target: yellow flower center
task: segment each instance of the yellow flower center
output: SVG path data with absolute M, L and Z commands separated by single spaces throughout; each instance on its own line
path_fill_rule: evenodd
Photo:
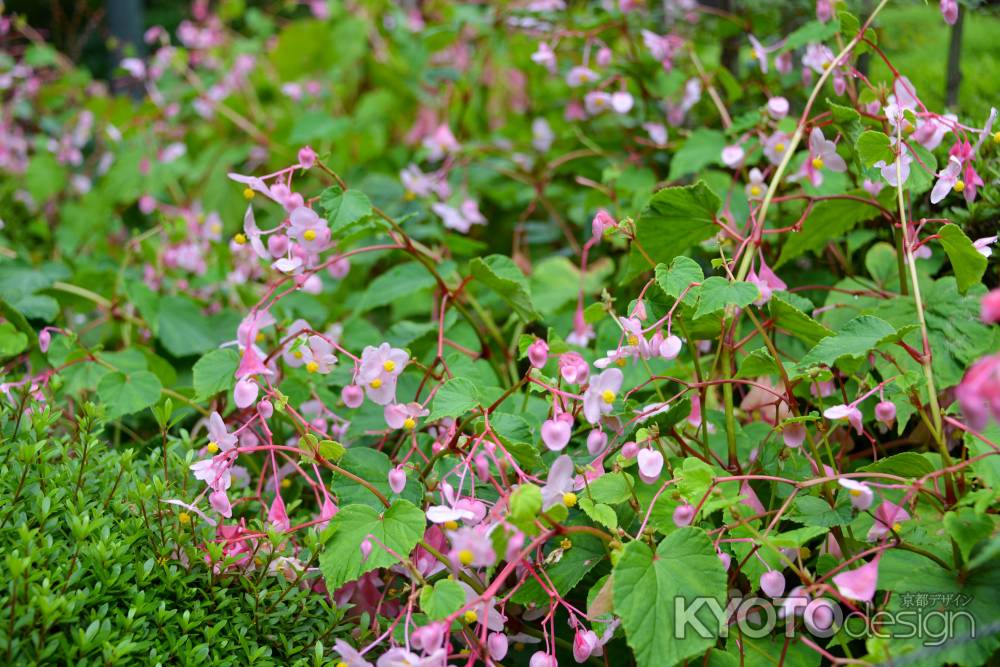
M 604 106 L 605 104 L 605 99 L 602 97 L 596 97 L 594 100 L 594 106 L 599 108 Z
M 624 367 L 626 364 L 626 360 L 623 358 L 618 358 L 615 363 L 620 367 Z
M 756 185 L 752 185 L 750 189 L 751 195 L 755 196 L 759 196 L 761 193 L 761 189 L 760 187 Z
M 615 393 L 610 390 L 604 390 L 601 394 L 602 400 L 609 405 L 613 403 L 615 399 Z
M 575 493 L 571 492 L 564 493 L 562 498 L 563 502 L 566 507 L 571 508 L 577 504 L 577 497 Z
M 265 338 L 264 334 L 262 332 L 258 332 L 255 337 L 255 341 L 259 343 L 260 342 L 262 342 Z
M 248 187 L 243 190 L 243 195 L 246 200 L 250 200 L 254 198 L 255 194 L 255 192 L 250 188 Z
M 850 489 L 848 493 L 852 496 L 857 497 L 861 495 L 861 491 L 857 489 Z
M 465 621 L 469 624 L 475 623 L 478 619 L 477 613 L 473 610 L 469 610 L 464 613 L 463 617 Z
M 960 179 L 955 182 L 954 186 L 954 190 L 959 193 L 963 192 L 965 188 L 965 182 Z
M 178 520 L 183 524 L 187 524 L 191 522 L 191 517 L 189 513 L 183 511 L 178 514 Z
M 826 61 L 822 63 L 822 69 L 827 70 L 831 65 L 832 64 L 828 61 Z
M 336 663 L 335 667 L 348 667 L 347 663 L 343 661 L 339 661 L 341 662 Z
M 319 367 L 318 363 L 314 361 L 309 361 L 305 366 L 308 373 L 313 373 L 317 371 Z
M 315 240 L 317 236 L 315 230 L 310 229 L 303 232 L 303 238 L 307 241 L 311 241 Z
M 628 340 L 629 344 L 633 346 L 637 345 L 639 341 L 637 336 L 635 335 L 629 335 Z
M 210 230 L 213 234 L 217 234 L 221 232 L 222 231 L 222 227 L 219 223 L 215 223 L 211 225 Z
M 412 430 L 415 428 L 416 424 L 415 420 L 411 417 L 407 417 L 404 421 L 403 426 L 406 430 Z
M 457 530 L 458 526 L 457 522 L 453 520 L 450 520 L 443 523 L 444 527 L 449 530 Z
M 899 522 L 895 522 L 892 526 L 892 530 L 897 533 L 900 532 L 901 528 L 901 524 Z
M 383 368 L 386 372 L 390 372 L 394 371 L 395 367 L 394 361 L 390 360 L 386 360 L 383 364 Z
M 381 387 L 382 385 L 382 381 L 380 378 L 376 378 L 370 383 L 370 387 L 373 389 L 377 389 Z
M 208 452 L 213 454 L 219 451 L 219 447 L 217 443 L 213 441 L 209 441 L 206 448 Z
M 280 483 L 281 487 L 281 488 L 286 489 L 290 487 L 292 483 L 290 479 L 286 477 L 282 479 Z
M 416 199 L 417 195 L 413 192 L 409 190 L 406 190 L 403 197 L 405 201 L 412 201 Z
M 520 642 L 516 642 L 514 645 L 514 649 L 517 651 L 523 651 L 526 647 L 524 643 Z
M 467 566 L 473 562 L 474 558 L 474 554 L 468 549 L 464 549 L 459 551 L 458 558 L 461 564 Z
M 567 538 L 563 538 L 560 542 L 560 548 L 565 551 L 570 549 L 573 545 L 572 541 Z
M 303 354 L 301 350 L 296 350 L 291 354 L 297 359 L 301 359 L 303 358 Z
M 247 242 L 247 237 L 242 233 L 237 233 L 234 237 L 234 241 L 239 245 L 245 245 Z
M 780 142 L 775 145 L 775 151 L 779 153 L 783 153 L 785 149 L 785 144 Z
M 998 131 L 993 134 L 993 141 L 996 143 L 1000 143 L 1000 131 Z
M 822 169 L 824 165 L 822 158 L 818 157 L 817 157 L 812 160 L 812 166 L 816 169 Z

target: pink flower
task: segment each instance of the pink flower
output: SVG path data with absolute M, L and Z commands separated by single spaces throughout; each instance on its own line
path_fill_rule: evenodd
M 530 362 L 533 367 L 539 369 L 543 368 L 547 362 L 549 348 L 545 340 L 537 339 L 527 348 L 527 354 Z
M 601 655 L 603 652 L 603 648 L 596 633 L 591 630 L 583 630 L 578 628 L 575 634 L 573 644 L 573 655 L 575 660 L 579 663 L 585 663 L 591 655 Z
M 875 415 L 878 420 L 888 426 L 892 426 L 895 420 L 897 411 L 895 404 L 891 401 L 887 401 L 883 400 L 878 403 L 875 408 Z
M 209 487 L 215 491 L 225 491 L 231 486 L 232 480 L 230 471 L 228 465 L 223 457 L 213 457 L 213 458 L 197 461 L 188 467 L 194 474 L 195 478 L 206 483 Z
M 969 426 L 976 431 L 981 431 L 987 424 L 991 414 L 1000 422 L 1000 354 L 983 357 L 969 368 L 956 390 L 956 397 Z
M 829 419 L 833 420 L 846 418 L 859 435 L 863 432 L 862 419 L 862 415 L 856 406 L 841 404 L 830 407 L 824 411 L 824 416 Z
M 765 190 L 765 186 L 762 172 L 758 168 L 754 167 L 748 172 L 748 182 L 744 188 L 749 198 L 754 199 L 760 199 L 763 195 Z
M 388 482 L 393 493 L 400 494 L 405 488 L 407 480 L 407 477 L 405 472 L 401 466 L 397 466 L 388 473 Z
M 663 124 L 657 123 L 645 123 L 643 126 L 653 144 L 659 147 L 666 146 L 668 139 L 668 130 Z
M 564 381 L 571 384 L 578 384 L 586 381 L 589 375 L 589 366 L 580 354 L 573 352 L 566 352 L 560 356 L 558 364 L 560 373 Z
M 981 318 L 984 322 L 991 323 L 996 323 L 1000 322 L 1000 287 L 989 292 L 981 301 Z
M 347 385 L 342 390 L 341 395 L 342 399 L 347 407 L 353 409 L 361 406 L 364 399 L 364 391 L 359 385 Z
M 451 154 L 457 152 L 461 147 L 447 124 L 442 124 L 435 129 L 430 135 L 424 138 L 422 144 L 428 153 L 428 159 L 432 161 L 438 161 L 447 154 Z
M 208 450 L 213 454 L 218 451 L 227 452 L 236 446 L 238 440 L 237 436 L 229 433 L 225 424 L 221 416 L 218 412 L 214 412 L 210 415 L 208 429 L 209 439 Z
M 931 203 L 937 203 L 944 199 L 958 183 L 962 165 L 960 161 L 954 157 L 950 157 L 947 166 L 937 174 L 938 178 L 932 190 L 930 197 Z M 964 190 L 964 182 L 958 191 Z
M 245 409 L 254 403 L 258 395 L 259 389 L 258 385 L 248 376 L 237 381 L 235 386 L 233 395 L 236 406 L 241 409 Z
M 311 373 L 328 374 L 337 362 L 337 358 L 334 353 L 334 346 L 325 337 L 317 335 L 312 335 L 308 337 L 308 344 L 302 358 L 307 372 Z
M 953 25 L 956 23 L 958 16 L 959 8 L 957 0 L 940 0 L 940 10 L 943 18 L 948 25 Z
M 496 556 L 489 535 L 478 527 L 470 527 L 466 526 L 453 531 L 449 531 L 448 536 L 451 543 L 451 549 L 448 554 L 453 566 L 457 569 L 464 567 L 488 567 L 496 563 Z
M 790 107 L 788 100 L 785 98 L 780 96 L 770 97 L 767 103 L 767 111 L 769 116 L 775 120 L 781 120 L 788 114 Z
M 368 345 L 363 349 L 360 363 L 355 375 L 355 381 L 364 387 L 368 398 L 379 405 L 387 405 L 394 399 L 397 380 L 407 364 L 409 356 L 404 350 L 393 348 L 387 343 L 383 343 L 377 348 Z
M 848 492 L 852 506 L 856 509 L 862 511 L 866 510 L 871 506 L 873 499 L 873 493 L 870 487 L 861 482 L 857 482 L 848 478 L 839 478 L 838 483 L 841 487 L 845 488 Z
M 771 570 L 762 574 L 759 581 L 761 590 L 767 595 L 772 598 L 776 598 L 782 595 L 785 589 L 785 579 L 781 572 L 776 570 Z
M 780 164 L 789 145 L 790 138 L 785 132 L 776 132 L 766 139 L 764 146 L 764 153 L 767 158 L 772 164 L 776 165 Z
M 623 381 L 623 375 L 621 371 L 615 368 L 606 370 L 592 378 L 583 397 L 583 411 L 588 422 L 595 424 L 599 422 L 602 415 L 610 413 L 613 408 L 617 393 L 620 389 Z
M 546 482 L 541 491 L 543 502 L 543 511 L 563 501 L 564 494 L 574 490 L 574 464 L 568 455 L 562 455 L 555 460 L 550 468 Z
M 597 80 L 598 76 L 594 71 L 584 66 L 576 66 L 569 70 L 566 79 L 567 84 L 572 87 L 577 87 Z
M 546 119 L 542 117 L 537 117 L 532 122 L 532 146 L 538 151 L 542 153 L 547 152 L 551 147 L 555 137 L 550 125 Z
M 550 655 L 544 651 L 538 651 L 531 655 L 529 662 L 529 667 L 558 667 L 558 660 L 554 655 Z
M 807 434 L 807 428 L 805 424 L 800 422 L 791 422 L 784 425 L 782 429 L 782 435 L 784 444 L 789 447 L 794 448 L 800 447 L 803 443 Z
M 334 643 L 333 648 L 336 653 L 340 656 L 341 660 L 349 667 L 373 667 L 372 663 L 364 659 L 361 654 L 341 639 L 337 639 Z
M 568 443 L 572 433 L 573 419 L 569 413 L 563 413 L 551 419 L 544 421 L 541 427 L 541 433 L 542 439 L 547 448 L 552 451 L 560 451 L 565 448 Z
M 593 238 L 597 239 L 601 239 L 607 230 L 616 227 L 617 223 L 613 217 L 604 209 L 599 209 L 592 222 L 592 230 Z
M 672 519 L 675 526 L 680 527 L 690 525 L 695 515 L 695 507 L 687 503 L 684 504 L 678 505 L 673 512 Z
M 826 168 L 833 172 L 846 172 L 846 162 L 836 153 L 836 143 L 826 140 L 820 127 L 814 127 L 810 133 L 809 142 L 809 155 L 804 165 L 805 172 L 815 187 L 821 185 L 823 179 L 821 169 Z
M 326 222 L 317 213 L 307 206 L 299 206 L 292 211 L 289 217 L 290 227 L 287 235 L 295 240 L 310 252 L 317 252 L 323 250 L 329 243 L 331 234 Z
M 584 107 L 590 115 L 597 115 L 611 108 L 612 100 L 610 94 L 602 91 L 590 91 L 584 97 Z
M 388 426 L 393 429 L 398 429 L 402 428 L 411 431 L 415 429 L 419 418 L 429 415 L 429 411 L 416 402 L 412 402 L 405 404 L 389 404 L 384 407 L 384 417 Z
M 757 286 L 760 293 L 760 297 L 753 302 L 757 305 L 763 305 L 770 301 L 774 291 L 782 291 L 787 289 L 787 285 L 780 279 L 766 263 L 762 255 L 759 274 L 752 266 L 747 278 L 747 281 Z
M 876 510 L 874 514 L 875 521 L 867 535 L 867 541 L 875 541 L 893 531 L 897 533 L 901 530 L 900 523 L 911 518 L 907 511 L 900 506 L 888 501 L 883 501 Z
M 277 531 L 284 532 L 289 530 L 291 524 L 284 503 L 279 492 L 276 496 L 270 507 L 268 514 L 268 520 Z
M 998 236 L 992 236 L 990 237 L 985 237 L 977 239 L 973 242 L 973 247 L 982 255 L 987 258 L 991 257 L 993 251 L 990 246 L 994 245 L 997 242 Z
M 832 51 L 824 45 L 820 44 L 809 44 L 806 49 L 806 52 L 802 59 L 803 65 L 809 67 L 818 74 L 822 74 L 832 66 L 835 57 Z
M 437 202 L 431 205 L 431 209 L 440 217 L 445 227 L 463 233 L 468 233 L 473 225 L 485 225 L 486 221 L 479 211 L 478 206 L 473 200 L 466 200 L 459 209 L 443 203 Z
M 854 570 L 846 570 L 834 576 L 832 580 L 841 594 L 848 599 L 864 602 L 871 601 L 876 591 L 878 575 L 879 556 L 869 562 Z
M 757 61 L 759 67 L 762 73 L 767 73 L 769 68 L 768 58 L 767 55 L 769 51 L 754 35 L 750 34 L 748 36 L 752 49 L 752 55 Z
M 832 18 L 833 8 L 831 0 L 817 0 L 816 5 L 816 13 L 817 19 L 824 24 Z
M 546 68 L 551 73 L 555 73 L 557 63 L 556 54 L 546 42 L 540 42 L 536 50 L 531 56 L 532 61 Z
M 637 455 L 637 459 L 639 474 L 642 481 L 648 484 L 654 483 L 659 479 L 664 463 L 664 459 L 662 453 L 657 450 L 648 448 L 644 448 L 639 451 Z
M 728 168 L 737 168 L 743 161 L 745 154 L 744 149 L 738 145 L 729 145 L 724 147 L 721 154 L 721 160 Z
M 500 661 L 507 655 L 508 649 L 508 638 L 503 632 L 493 632 L 488 636 L 487 647 L 493 660 Z
M 315 163 L 317 156 L 315 152 L 310 146 L 306 145 L 299 150 L 297 155 L 300 166 L 304 169 L 310 169 Z
M 221 491 L 214 491 L 209 494 L 209 502 L 212 508 L 225 518 L 232 518 L 232 507 L 225 489 Z
M 612 110 L 619 114 L 626 114 L 631 110 L 634 104 L 634 98 L 628 91 L 619 91 L 611 94 L 611 106 Z
M 599 428 L 595 428 L 588 434 L 587 441 L 587 447 L 588 451 L 592 456 L 596 456 L 604 450 L 607 444 L 608 440 L 607 434 Z

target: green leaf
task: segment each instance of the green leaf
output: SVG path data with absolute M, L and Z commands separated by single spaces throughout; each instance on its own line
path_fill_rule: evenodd
M 601 503 L 595 503 L 588 498 L 583 497 L 578 500 L 578 504 L 580 508 L 589 518 L 597 523 L 601 524 L 612 531 L 616 531 L 618 527 L 618 523 L 617 516 L 613 508 L 608 505 Z
M 744 378 L 755 378 L 764 375 L 774 375 L 779 373 L 777 364 L 770 352 L 764 346 L 751 351 L 748 355 L 741 360 L 738 368 L 737 377 Z
M 384 547 L 403 557 L 407 557 L 423 536 L 426 520 L 423 511 L 407 500 L 397 500 L 382 514 L 368 505 L 352 505 L 342 506 L 323 534 L 325 543 L 319 559 L 320 569 L 324 576 L 328 589 L 332 591 L 370 571 L 390 566 L 398 562 L 397 557 L 389 553 Z M 362 552 L 361 544 L 368 539 L 372 549 L 366 559 Z
M 29 340 L 28 336 L 24 333 L 20 331 L 10 322 L 0 323 L 0 358 L 10 357 L 18 354 L 27 348 Z
M 627 473 L 615 472 L 609 472 L 590 482 L 587 487 L 595 503 L 616 504 L 624 501 L 631 497 L 630 484 L 630 477 Z
M 465 590 L 455 581 L 450 579 L 440 579 L 432 586 L 425 586 L 420 593 L 420 607 L 431 620 L 442 620 L 455 612 L 462 607 L 466 600 Z
M 524 322 L 528 323 L 541 318 L 533 303 L 528 280 L 510 257 L 495 254 L 482 258 L 476 258 L 470 262 L 470 272 L 474 278 L 497 293 L 515 312 Z
M 195 400 L 204 401 L 218 393 L 232 389 L 235 384 L 235 379 L 234 375 L 240 361 L 240 353 L 232 347 L 213 350 L 199 359 L 192 368 L 193 384 L 196 394 Z
M 717 232 L 715 217 L 721 203 L 719 198 L 702 180 L 690 186 L 663 188 L 653 195 L 640 213 L 636 226 L 637 244 L 633 244 L 630 256 L 630 274 L 635 275 L 650 268 L 646 257 L 637 249 L 641 246 L 652 262 L 670 264 L 674 258 L 685 253 Z
M 756 285 L 745 281 L 731 282 L 719 276 L 711 276 L 702 283 L 698 305 L 694 317 L 696 319 L 722 310 L 728 306 L 733 305 L 741 308 L 745 307 L 760 297 L 760 292 Z
M 775 264 L 775 268 L 807 252 L 820 250 L 830 241 L 839 237 L 861 222 L 876 217 L 880 210 L 874 205 L 851 199 L 831 199 L 816 203 L 799 232 L 789 235 L 783 247 L 779 259 Z M 847 194 L 869 200 L 871 195 L 862 190 L 850 190 Z
M 510 511 L 510 520 L 519 525 L 531 524 L 538 516 L 542 508 L 542 499 L 541 490 L 536 485 L 529 483 L 524 483 L 517 486 L 511 494 L 509 499 Z
M 350 189 L 343 191 L 335 186 L 324 191 L 321 196 L 321 205 L 326 212 L 326 218 L 329 223 L 332 236 L 336 239 L 344 236 L 346 231 L 372 215 L 373 210 L 371 202 L 366 194 L 358 190 Z
M 891 146 L 889 137 L 885 134 L 881 132 L 868 130 L 862 133 L 855 144 L 855 148 L 862 163 L 865 167 L 870 167 L 878 161 L 882 161 L 888 164 L 895 161 L 895 155 Z
M 881 459 L 874 463 L 859 468 L 858 472 L 871 472 L 886 473 L 909 478 L 919 478 L 934 472 L 934 465 L 924 456 L 915 452 L 904 452 Z
M 469 379 L 462 377 L 455 377 L 443 384 L 435 395 L 432 403 L 431 414 L 427 417 L 427 421 L 431 422 L 444 417 L 462 417 L 479 405 L 479 393 L 474 383 Z
M 586 576 L 588 572 L 605 559 L 606 553 L 603 543 L 600 539 L 592 535 L 573 533 L 566 537 L 569 541 L 569 548 L 565 549 L 561 544 L 562 540 L 550 540 L 546 546 L 545 571 L 547 581 L 562 595 L 567 595 Z M 526 604 L 530 603 L 541 604 L 550 600 L 549 595 L 540 585 L 534 577 L 529 577 L 513 596 L 512 601 L 519 604 Z
M 839 504 L 833 508 L 823 499 L 813 496 L 798 496 L 794 503 L 794 512 L 789 515 L 789 519 L 808 526 L 828 527 L 849 524 L 853 517 L 853 510 L 849 504 Z
M 806 23 L 791 33 L 783 42 L 777 53 L 783 53 L 811 43 L 821 42 L 835 35 L 838 31 L 840 27 L 838 21 L 822 22 L 815 20 Z
M 175 357 L 181 357 L 204 353 L 210 351 L 229 338 L 234 338 L 238 320 L 224 314 L 206 316 L 195 302 L 181 296 L 168 296 L 161 299 L 158 316 L 158 337 L 168 351 Z
M 414 262 L 407 262 L 393 267 L 370 282 L 356 309 L 360 313 L 389 304 L 405 297 L 411 297 L 418 291 L 428 289 L 435 285 L 435 279 L 422 264 Z
M 943 247 L 951 263 L 955 276 L 959 292 L 963 294 L 972 286 L 980 282 L 987 267 L 988 262 L 987 258 L 977 251 L 972 242 L 957 225 L 950 223 L 940 228 L 938 233 Z
M 113 419 L 142 410 L 155 404 L 159 398 L 162 386 L 158 378 L 153 373 L 146 371 L 138 371 L 127 375 L 120 372 L 109 372 L 103 376 L 97 386 L 97 394 L 101 401 L 107 405 L 107 417 Z
M 833 335 L 832 331 L 795 306 L 791 301 L 793 295 L 778 292 L 773 294 L 769 304 L 770 313 L 776 327 L 785 331 L 810 345 L 814 345 L 824 338 Z
M 981 542 L 989 538 L 993 532 L 994 522 L 989 515 L 977 513 L 972 507 L 965 507 L 954 511 L 947 512 L 944 516 L 943 523 L 948 534 L 955 542 L 959 546 L 963 559 L 967 561 L 974 547 Z
M 394 465 L 385 453 L 368 447 L 355 446 L 346 450 L 340 460 L 338 465 L 349 472 L 367 481 L 388 499 L 395 495 L 388 484 L 388 474 Z M 380 500 L 368 489 L 354 481 L 340 475 L 335 475 L 330 490 L 338 496 L 341 504 L 365 504 L 377 510 L 384 507 Z M 410 477 L 400 497 L 415 503 L 421 502 L 423 495 L 423 488 L 419 481 Z
M 642 541 L 633 541 L 626 545 L 613 571 L 613 588 L 614 610 L 621 617 L 628 644 L 633 649 L 638 667 L 663 667 L 677 664 L 702 653 L 715 644 L 720 632 L 720 621 L 704 604 L 692 615 L 692 623 L 686 626 L 678 616 L 677 606 L 683 601 L 692 610 L 698 598 L 710 598 L 720 607 L 724 607 L 726 594 L 726 574 L 708 536 L 700 528 L 686 527 L 672 533 L 661 541 L 655 553 Z
M 721 159 L 721 153 L 726 144 L 725 136 L 721 132 L 700 127 L 691 134 L 680 148 L 672 155 L 668 180 L 674 181 L 684 175 L 698 173 L 707 165 L 720 163 Z
M 666 294 L 676 299 L 687 290 L 682 302 L 691 304 L 695 303 L 700 286 L 692 287 L 692 283 L 700 283 L 704 281 L 704 274 L 700 265 L 692 259 L 683 255 L 679 255 L 673 259 L 668 268 L 665 264 L 658 264 L 655 271 L 656 281 Z
M 36 202 L 40 205 L 56 194 L 65 189 L 67 180 L 67 169 L 59 163 L 55 156 L 45 150 L 34 154 L 29 163 L 21 182 L 25 188 Z
M 838 361 L 847 358 L 853 359 L 864 356 L 884 341 L 897 335 L 896 329 L 887 322 L 875 316 L 863 315 L 846 323 L 837 334 L 823 339 L 808 352 L 799 364 L 801 368 L 822 364 L 833 367 Z

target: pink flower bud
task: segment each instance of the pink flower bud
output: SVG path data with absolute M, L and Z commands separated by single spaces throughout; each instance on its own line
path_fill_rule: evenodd
M 981 301 L 981 317 L 984 322 L 991 323 L 1000 323 L 1000 287 L 989 292 Z
M 360 549 L 362 556 L 363 561 L 367 560 L 370 554 L 372 549 L 372 545 L 369 539 L 365 538 L 360 545 Z
M 800 422 L 785 423 L 782 429 L 782 436 L 785 445 L 792 448 L 799 448 L 803 443 L 807 433 L 807 429 L 805 424 Z
M 575 659 L 579 664 L 584 662 L 601 647 L 599 639 L 594 631 L 578 629 L 574 637 L 573 648 L 573 654 Z
M 613 217 L 608 212 L 601 208 L 597 213 L 592 222 L 592 229 L 593 237 L 599 240 L 603 235 L 607 229 L 615 227 L 617 224 Z
M 311 147 L 307 145 L 301 148 L 298 152 L 298 161 L 302 168 L 309 169 L 314 165 L 317 155 Z
M 695 515 L 695 507 L 687 503 L 685 503 L 675 508 L 672 517 L 674 524 L 679 527 L 690 525 Z
M 717 550 L 717 555 L 724 567 L 727 572 L 730 567 L 732 558 L 729 554 L 720 550 Z
M 780 571 L 772 570 L 761 575 L 760 580 L 760 587 L 763 592 L 770 597 L 775 598 L 782 595 L 785 589 L 785 580 L 783 575 Z
M 557 418 L 547 420 L 542 424 L 541 433 L 543 441 L 547 448 L 553 451 L 560 451 L 565 448 L 569 441 L 572 431 L 572 422 Z
M 804 621 L 807 627 L 813 632 L 821 636 L 825 636 L 832 629 L 835 619 L 835 614 L 833 610 L 833 603 L 826 598 L 821 598 L 814 601 L 804 608 L 803 615 Z
M 269 236 L 267 242 L 267 249 L 273 258 L 278 258 L 284 256 L 287 252 L 289 244 L 289 238 L 283 234 L 274 234 Z
M 485 454 L 480 454 L 475 458 L 474 462 L 476 469 L 476 473 L 480 480 L 485 481 L 489 479 L 490 475 L 490 469 L 489 460 Z
M 327 269 L 329 275 L 335 279 L 343 279 L 350 272 L 350 262 L 348 258 L 341 257 L 336 259 L 331 262 Z
M 265 398 L 257 404 L 257 410 L 259 415 L 264 419 L 269 419 L 273 414 L 273 405 L 269 400 Z
M 781 120 L 788 114 L 790 106 L 788 100 L 783 97 L 773 97 L 768 100 L 767 107 L 768 114 L 775 120 Z
M 47 353 L 51 342 L 51 334 L 48 328 L 43 328 L 38 335 L 38 340 L 39 348 L 42 353 Z
M 247 376 L 237 382 L 234 388 L 234 401 L 237 407 L 241 409 L 247 408 L 254 403 L 258 395 L 259 389 L 258 385 Z
M 664 464 L 664 459 L 662 453 L 657 450 L 646 448 L 639 451 L 637 455 L 637 459 L 640 479 L 647 484 L 652 484 L 658 480 Z
M 358 407 L 363 403 L 364 397 L 363 389 L 359 386 L 355 385 L 347 385 L 342 389 L 341 396 L 346 406 L 353 409 Z
M 141 213 L 148 215 L 154 211 L 155 211 L 157 204 L 156 200 L 151 196 L 149 194 L 141 196 L 138 202 L 138 207 Z
M 508 638 L 503 632 L 494 632 L 489 635 L 487 643 L 488 649 L 493 660 L 500 661 L 505 657 L 508 651 Z
M 683 345 L 683 341 L 675 335 L 668 335 L 659 346 L 659 354 L 665 359 L 673 359 L 677 357 Z
M 595 456 L 604 450 L 607 444 L 608 439 L 607 434 L 598 428 L 593 430 L 588 434 L 587 443 L 588 452 L 592 455 Z
M 638 452 L 639 448 L 637 443 L 633 441 L 629 441 L 624 444 L 621 450 L 621 454 L 624 458 L 629 459 L 635 458 Z
M 544 367 L 547 361 L 549 347 L 543 339 L 537 339 L 528 347 L 527 352 L 530 363 L 535 368 L 540 369 Z
M 611 63 L 613 55 L 611 49 L 605 46 L 599 49 L 596 55 L 595 61 L 598 66 L 605 67 Z
M 543 651 L 536 651 L 531 657 L 529 661 L 529 667 L 558 667 L 558 662 L 555 656 L 550 655 Z
M 399 494 L 403 491 L 406 485 L 407 479 L 405 472 L 399 465 L 391 470 L 388 475 L 388 481 L 390 487 L 394 493 Z
M 885 400 L 878 403 L 875 408 L 875 415 L 878 420 L 890 427 L 895 421 L 897 411 L 895 404 L 891 401 L 885 401 Z
M 647 310 L 645 304 L 642 299 L 637 300 L 633 309 L 633 317 L 641 321 L 645 321 L 648 317 Z

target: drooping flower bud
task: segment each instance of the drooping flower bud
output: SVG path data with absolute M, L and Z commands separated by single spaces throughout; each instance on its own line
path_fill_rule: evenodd
M 685 503 L 675 508 L 672 516 L 674 524 L 679 527 L 690 525 L 695 515 L 695 507 L 687 503 Z
M 398 466 L 389 471 L 388 478 L 389 486 L 394 493 L 399 494 L 403 491 L 406 485 L 407 479 L 405 471 L 399 466 Z
M 541 339 L 537 339 L 528 347 L 527 352 L 530 363 L 535 368 L 540 369 L 544 367 L 547 361 L 549 348 L 546 342 Z
M 784 593 L 785 587 L 785 579 L 782 573 L 776 570 L 771 570 L 761 575 L 760 580 L 760 587 L 763 592 L 771 598 L 775 598 L 780 596 Z

